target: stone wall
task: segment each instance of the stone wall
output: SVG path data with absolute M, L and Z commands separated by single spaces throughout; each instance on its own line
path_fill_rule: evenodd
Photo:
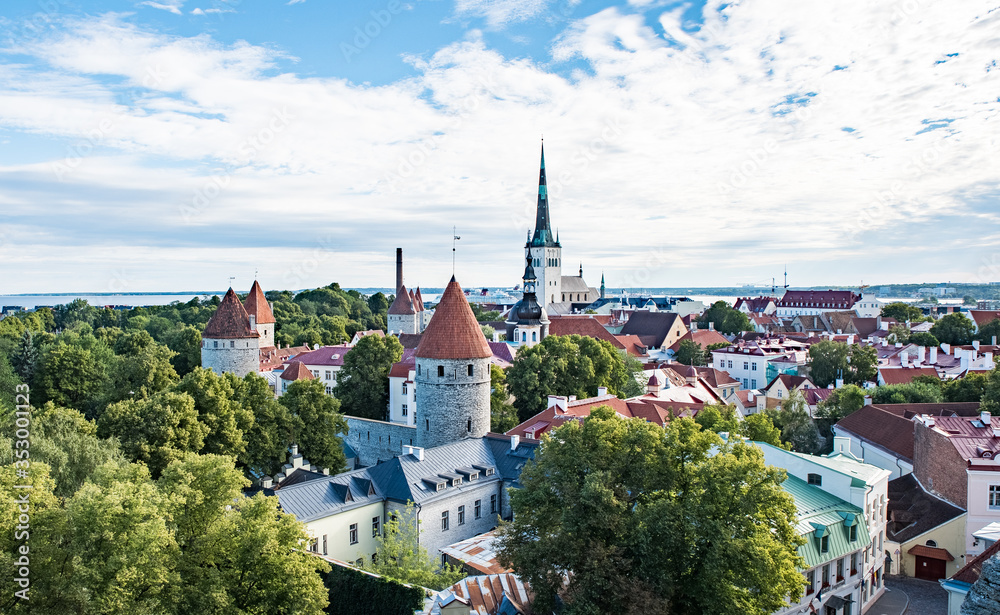
M 432 557 L 440 561 L 439 549 L 443 547 L 489 531 L 497 526 L 499 521 L 498 514 L 490 514 L 490 495 L 500 495 L 501 481 L 494 480 L 484 483 L 464 483 L 461 487 L 455 488 L 449 487 L 447 491 L 454 491 L 443 498 L 422 504 L 420 508 L 421 531 L 420 542 Z M 443 511 L 449 511 L 449 530 L 442 531 L 441 516 Z M 481 501 L 482 513 L 480 519 L 475 519 L 475 500 Z M 458 506 L 465 506 L 465 524 L 459 524 Z
M 258 373 L 260 368 L 260 361 L 259 340 L 255 338 L 244 338 L 240 339 L 202 339 L 201 359 L 202 367 L 212 370 L 220 375 L 227 372 L 242 377 L 249 373 Z
M 416 444 L 415 429 L 411 426 L 350 416 L 345 416 L 349 428 L 346 441 L 358 453 L 358 461 L 361 465 L 370 466 L 402 454 L 402 446 Z
M 416 383 L 416 446 L 430 448 L 467 438 L 480 438 L 490 431 L 490 359 L 430 359 L 417 357 Z M 468 365 L 473 367 L 472 376 L 468 375 Z
M 406 314 L 402 315 L 392 314 L 387 314 L 387 333 L 402 333 L 413 334 L 418 333 L 422 330 L 418 326 L 419 314 Z
M 928 428 L 919 422 L 915 422 L 914 465 L 913 473 L 924 488 L 962 508 L 967 508 L 967 491 L 968 487 L 967 464 L 959 455 L 947 436 L 933 428 Z

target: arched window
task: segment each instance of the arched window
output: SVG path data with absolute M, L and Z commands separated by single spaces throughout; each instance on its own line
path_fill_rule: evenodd
M 937 545 L 936 541 L 932 540 L 927 540 L 925 544 L 926 544 L 926 546 L 935 548 L 938 546 Z
M 533 331 L 532 334 L 532 340 L 533 342 L 537 341 L 537 332 Z

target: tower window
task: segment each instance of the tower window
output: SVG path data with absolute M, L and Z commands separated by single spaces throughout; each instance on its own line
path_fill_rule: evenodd
M 234 341 L 230 341 L 230 347 L 233 348 L 235 347 L 235 343 Z
M 429 419 L 425 419 L 425 430 L 429 431 Z
M 470 364 L 467 366 L 467 370 L 468 376 L 472 377 L 474 373 L 472 364 Z
M 218 348 L 218 341 L 214 341 L 213 343 L 213 347 L 216 348 Z
M 533 331 L 532 334 L 532 340 L 533 342 L 537 341 L 537 332 Z
M 471 432 L 472 423 L 471 418 L 467 420 L 467 431 L 470 432 Z
M 437 374 L 439 378 L 444 377 L 444 366 L 439 365 L 437 370 Z

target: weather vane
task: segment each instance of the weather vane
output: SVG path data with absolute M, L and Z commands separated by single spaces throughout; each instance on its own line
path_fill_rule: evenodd
M 457 235 L 457 228 L 453 226 L 453 276 L 455 275 L 456 261 L 456 242 L 462 238 Z

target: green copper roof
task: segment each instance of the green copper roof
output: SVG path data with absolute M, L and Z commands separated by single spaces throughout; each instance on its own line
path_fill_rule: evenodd
M 547 196 L 547 187 L 546 174 L 544 160 L 544 142 L 542 146 L 536 214 L 536 220 L 534 232 L 529 243 L 530 246 L 535 247 L 543 246 L 548 247 L 558 247 L 558 239 L 554 240 L 550 225 L 550 218 L 548 201 Z
M 852 486 L 861 488 L 874 485 L 881 478 L 889 472 L 874 465 L 867 464 L 842 454 L 837 454 L 829 456 L 830 457 L 791 452 L 802 458 L 852 478 Z
M 796 531 L 806 539 L 806 543 L 800 547 L 798 552 L 806 562 L 806 569 L 843 557 L 870 544 L 870 537 L 861 509 L 815 486 L 809 485 L 799 478 L 789 475 L 782 486 L 794 499 L 797 511 Z M 857 528 L 855 541 L 850 542 L 850 524 L 845 517 L 851 515 Z M 822 536 L 827 536 L 827 552 L 822 551 Z

